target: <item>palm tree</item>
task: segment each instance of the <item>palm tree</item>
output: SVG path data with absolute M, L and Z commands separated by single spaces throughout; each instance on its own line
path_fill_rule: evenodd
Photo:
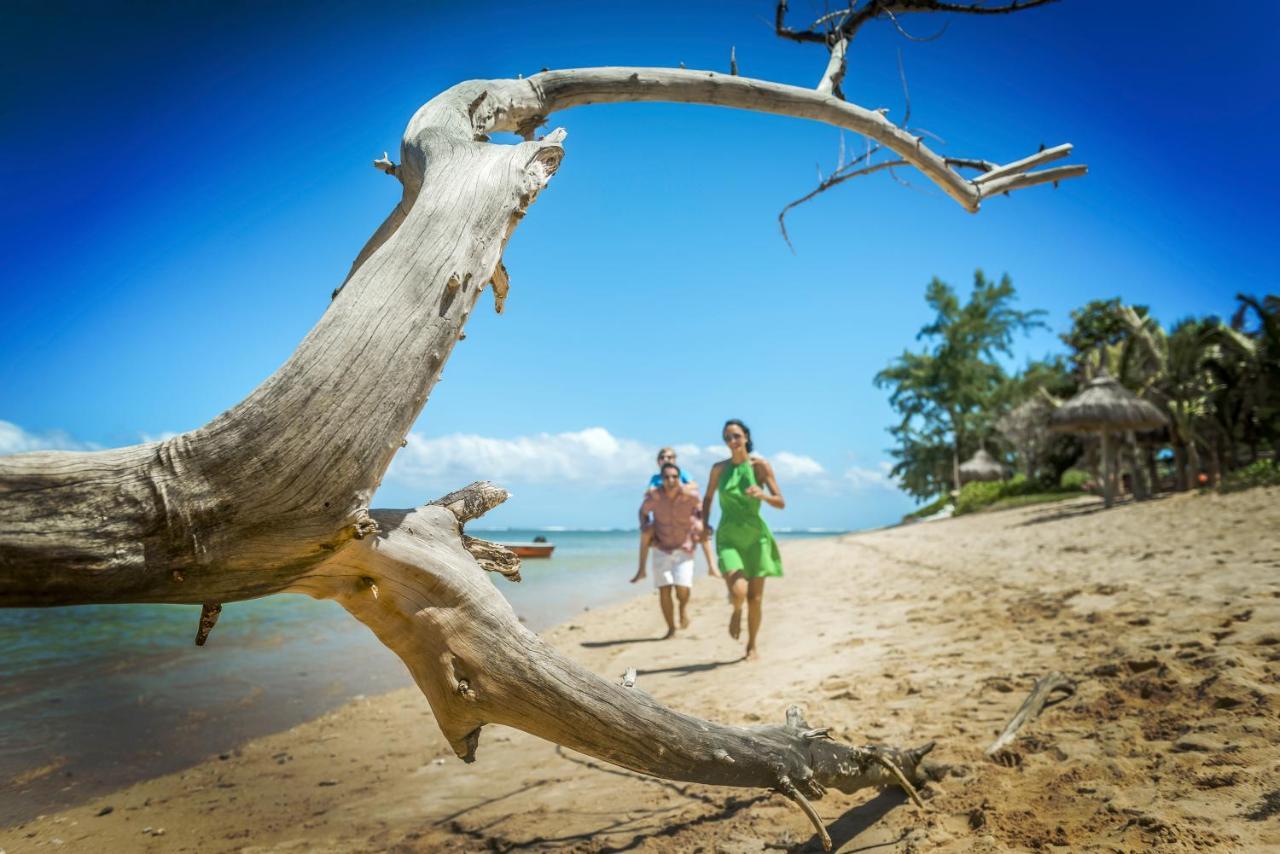
M 1166 332 L 1151 316 L 1142 316 L 1127 305 L 1119 310 L 1129 329 L 1121 359 L 1121 376 L 1137 385 L 1140 396 L 1146 397 L 1162 407 L 1169 418 L 1178 488 L 1186 489 L 1201 470 L 1200 448 L 1204 445 L 1204 422 L 1209 415 L 1212 406 L 1209 394 L 1214 381 L 1207 364 L 1212 353 L 1211 348 L 1221 323 L 1213 319 L 1185 319 Z
M 1246 389 L 1247 413 L 1245 440 L 1249 442 L 1256 460 L 1258 440 L 1271 440 L 1275 457 L 1280 461 L 1280 295 L 1271 294 L 1260 299 L 1238 293 L 1239 307 L 1223 340 L 1225 346 L 1236 357 L 1247 362 L 1247 376 L 1240 378 Z M 1258 325 L 1252 330 L 1245 328 L 1250 311 L 1254 314 Z

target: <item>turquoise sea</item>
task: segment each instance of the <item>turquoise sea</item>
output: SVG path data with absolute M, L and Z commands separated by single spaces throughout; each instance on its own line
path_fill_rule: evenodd
M 296 725 L 360 695 L 380 693 L 412 684 L 404 665 L 337 605 L 290 594 L 226 605 L 206 647 L 193 646 L 199 607 L 163 605 L 89 606 L 51 609 L 0 609 L 0 825 L 10 825 L 144 779 L 186 767 L 247 740 Z M 542 535 L 557 546 L 552 559 L 524 561 L 519 585 L 496 576 L 492 579 L 530 628 L 541 631 L 587 609 L 621 601 L 649 590 L 628 583 L 635 568 L 637 535 L 635 531 L 476 530 L 470 533 L 497 541 L 521 542 Z M 781 540 L 815 533 L 779 533 Z

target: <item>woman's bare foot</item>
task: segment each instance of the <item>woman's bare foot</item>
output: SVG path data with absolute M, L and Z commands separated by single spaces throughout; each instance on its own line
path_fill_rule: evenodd
M 742 609 L 734 609 L 729 624 L 729 633 L 730 637 L 736 640 L 740 637 Z
M 749 647 L 744 654 L 744 660 L 749 661 L 754 661 L 759 659 L 759 652 L 753 647 Z

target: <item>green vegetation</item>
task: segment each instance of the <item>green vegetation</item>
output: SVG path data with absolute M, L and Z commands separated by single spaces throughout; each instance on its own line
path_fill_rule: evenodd
M 1280 486 L 1280 465 L 1274 460 L 1259 460 L 1254 463 L 1230 473 L 1223 480 L 1219 490 L 1223 492 L 1236 492 L 1251 488 L 1265 486 Z
M 1169 426 L 1149 433 L 1116 435 L 1121 471 L 1139 498 L 1166 489 L 1183 490 L 1205 485 L 1227 491 L 1276 482 L 1276 460 L 1280 460 L 1280 295 L 1237 296 L 1239 307 L 1228 323 L 1216 317 L 1186 318 L 1165 329 L 1146 306 L 1124 304 L 1119 298 L 1092 301 L 1071 313 L 1071 328 L 1059 336 L 1068 351 L 1030 362 L 1012 375 L 997 360 L 1010 357 L 1014 335 L 1043 325 L 1040 312 L 1015 310 L 1016 294 L 1008 275 L 993 283 L 978 270 L 968 302 L 963 304 L 950 286 L 935 278 L 926 288 L 925 300 L 935 316 L 916 336 L 926 344 L 922 352 L 905 351 L 875 376 L 876 385 L 887 389 L 900 421 L 888 429 L 895 441 L 893 474 L 903 489 L 919 500 L 934 499 L 911 515 L 921 517 L 938 512 L 954 494 L 958 514 L 1018 499 L 1023 503 L 1077 491 L 1097 478 L 1098 440 L 1049 431 L 1049 414 L 1105 369 L 1127 389 L 1160 408 Z M 1002 465 L 1019 472 L 1024 481 L 961 484 L 960 463 L 983 448 Z
M 988 509 L 1001 509 L 1064 499 L 1077 496 L 1082 492 L 1079 486 L 1068 486 L 1046 489 L 1042 483 L 1019 474 L 1008 480 L 1002 481 L 971 482 L 964 485 L 957 496 L 955 514 L 960 515 Z
M 892 473 L 908 493 L 920 499 L 950 492 L 958 484 L 960 460 L 977 449 L 979 438 L 991 432 L 994 417 L 1000 414 L 994 405 L 1008 377 L 996 361 L 997 355 L 1009 356 L 1014 335 L 1043 325 L 1038 319 L 1042 311 L 1021 312 L 1013 307 L 1016 297 L 1012 282 L 1006 274 L 998 283 L 987 279 L 981 270 L 977 270 L 968 303 L 962 304 L 953 288 L 935 277 L 926 288 L 925 301 L 935 313 L 934 321 L 922 327 L 917 337 L 929 344 L 923 352 L 906 351 L 874 377 L 876 386 L 890 388 L 890 402 L 903 418 L 891 431 L 900 446 L 890 452 L 897 461 Z
M 1089 472 L 1073 468 L 1063 472 L 1059 481 L 1061 489 L 1071 491 L 1083 491 L 1088 483 L 1093 479 Z

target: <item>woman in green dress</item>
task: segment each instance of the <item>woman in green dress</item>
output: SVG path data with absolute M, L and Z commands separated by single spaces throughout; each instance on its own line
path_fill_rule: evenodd
M 757 637 L 761 621 L 765 578 L 782 576 L 782 565 L 777 543 L 760 513 L 761 502 L 781 510 L 786 506 L 770 464 L 763 458 L 752 454 L 753 446 L 750 431 L 741 420 L 731 419 L 724 424 L 722 436 L 731 453 L 730 458 L 714 464 L 709 476 L 707 491 L 703 501 L 704 537 L 711 535 L 710 517 L 713 495 L 720 496 L 721 518 L 715 537 L 719 569 L 728 587 L 733 610 L 729 626 L 730 636 L 737 640 L 740 636 L 742 609 L 745 602 L 748 612 L 748 636 L 745 659 L 757 658 Z

